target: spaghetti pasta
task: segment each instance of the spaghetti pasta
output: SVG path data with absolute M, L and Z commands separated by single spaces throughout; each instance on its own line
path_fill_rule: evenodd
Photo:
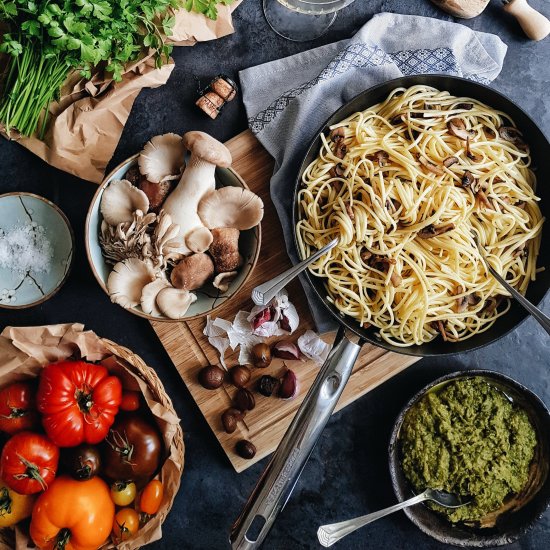
M 398 347 L 426 343 L 440 335 L 447 341 L 460 341 L 486 330 L 511 307 L 506 292 L 488 272 L 473 238 L 474 231 L 492 266 L 523 294 L 535 276 L 543 220 L 534 191 L 535 182 L 529 150 L 507 115 L 473 99 L 455 97 L 446 92 L 422 85 L 394 90 L 386 100 L 331 127 L 330 136 L 323 136 L 318 157 L 305 169 L 299 194 L 300 220 L 297 225 L 299 252 L 303 259 L 337 237 L 340 243 L 310 267 L 311 273 L 325 279 L 328 298 L 341 312 L 354 318 L 363 326 L 378 326 L 380 337 Z

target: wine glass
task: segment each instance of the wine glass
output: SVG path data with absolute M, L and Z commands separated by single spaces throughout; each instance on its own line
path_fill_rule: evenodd
M 355 0 L 263 0 L 263 8 L 266 19 L 271 28 L 278 34 L 286 39 L 298 42 L 310 41 L 324 34 L 336 19 L 336 12 L 352 3 Z

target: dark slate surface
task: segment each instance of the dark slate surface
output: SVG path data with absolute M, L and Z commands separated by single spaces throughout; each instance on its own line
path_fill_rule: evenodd
M 18 190 L 36 192 L 58 203 L 72 222 L 77 241 L 76 261 L 69 280 L 60 293 L 45 304 L 26 311 L 0 312 L 0 325 L 33 325 L 78 321 L 140 354 L 159 374 L 180 415 L 186 435 L 186 463 L 181 488 L 172 511 L 164 526 L 164 538 L 152 548 L 226 549 L 229 530 L 267 461 L 236 475 L 148 323 L 111 304 L 97 284 L 87 264 L 83 242 L 84 217 L 96 186 L 51 168 L 16 144 L 0 141 L 1 193 Z M 301 478 L 292 497 L 264 545 L 271 549 L 305 549 L 318 547 L 315 533 L 319 524 L 363 514 L 394 503 L 387 464 L 387 445 L 392 424 L 401 407 L 417 390 L 440 375 L 462 368 L 490 368 L 509 374 L 535 391 L 550 405 L 550 341 L 534 321 L 529 320 L 511 335 L 484 350 L 444 360 L 423 360 L 335 416 L 326 429 Z M 198 78 L 203 84 L 220 71 L 236 78 L 238 70 L 349 36 L 376 12 L 389 11 L 447 18 L 426 0 L 358 0 L 340 14 L 328 34 L 312 43 L 296 44 L 283 40 L 271 31 L 263 18 L 259 0 L 246 0 L 234 15 L 236 34 L 217 41 L 175 50 L 176 67 L 169 82 L 163 88 L 143 91 L 136 102 L 112 163 L 117 163 L 140 149 L 150 136 L 170 131 L 182 133 L 192 129 L 204 130 L 224 141 L 247 127 L 244 109 L 239 101 L 232 102 L 214 123 L 193 108 Z M 502 74 L 493 85 L 516 101 L 550 134 L 548 99 L 550 39 L 537 44 L 527 40 L 515 22 L 500 10 L 500 1 L 493 1 L 482 16 L 464 23 L 474 29 L 499 34 L 510 47 Z M 440 549 L 444 547 L 419 532 L 400 512 L 344 539 L 339 548 L 405 549 L 412 548 Z M 550 548 L 550 513 L 546 513 L 533 530 L 510 548 L 526 550 Z M 531 4 L 550 13 L 549 0 L 531 0 Z

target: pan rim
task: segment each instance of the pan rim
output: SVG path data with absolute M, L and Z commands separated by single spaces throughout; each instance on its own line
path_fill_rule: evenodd
M 377 91 L 388 88 L 392 90 L 398 87 L 409 87 L 419 83 L 445 91 L 444 82 L 451 80 L 468 87 L 485 90 L 487 94 L 497 96 L 502 101 L 511 105 L 539 132 L 550 151 L 550 141 L 548 137 L 528 113 L 514 101 L 499 91 L 483 83 L 453 75 L 443 74 L 419 74 L 417 75 L 406 75 L 380 83 L 365 89 L 349 100 L 328 117 L 311 139 L 301 162 L 294 184 L 294 188 L 292 208 L 293 236 L 293 245 L 298 255 L 298 248 L 296 224 L 299 219 L 298 195 L 300 188 L 301 178 L 308 164 L 308 159 L 318 140 L 321 133 L 325 131 L 329 125 L 335 123 L 343 118 L 342 114 L 354 103 L 362 97 L 375 95 Z M 327 298 L 323 296 L 313 278 L 320 279 L 312 275 L 307 268 L 303 273 L 309 287 L 321 303 L 324 309 L 339 326 L 343 326 L 370 344 L 392 352 L 418 357 L 449 357 L 464 353 L 469 353 L 493 344 L 517 329 L 530 317 L 527 311 L 516 312 L 521 318 L 510 326 L 501 330 L 487 341 L 476 342 L 469 347 L 470 340 L 463 340 L 461 349 L 453 349 L 453 343 L 445 343 L 452 347 L 448 350 L 443 351 L 425 350 L 428 344 L 414 345 L 401 347 L 393 345 L 361 328 L 356 320 L 339 312 L 329 304 Z M 547 284 L 542 295 L 535 305 L 539 305 L 549 293 L 550 284 Z M 537 176 L 537 186 L 540 181 Z M 494 329 L 494 324 L 489 330 Z

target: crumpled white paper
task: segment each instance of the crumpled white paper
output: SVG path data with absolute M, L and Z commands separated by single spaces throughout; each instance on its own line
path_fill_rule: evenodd
M 300 350 L 305 356 L 314 361 L 317 365 L 322 365 L 328 356 L 331 346 L 323 341 L 318 334 L 311 330 L 308 330 L 298 338 L 297 343 Z
M 203 332 L 208 338 L 211 345 L 218 350 L 220 357 L 220 361 L 223 367 L 227 369 L 224 359 L 225 352 L 231 342 L 225 336 L 232 326 L 230 322 L 220 318 L 212 320 L 210 316 L 207 316 L 207 320 L 205 328 Z
M 238 362 L 242 364 L 251 363 L 250 352 L 253 346 L 264 341 L 267 337 L 290 334 L 298 328 L 299 322 L 299 317 L 295 307 L 289 300 L 287 293 L 283 290 L 266 306 L 255 306 L 251 312 L 240 310 L 232 322 L 219 318 L 211 320 L 209 316 L 203 333 L 207 336 L 211 345 L 218 350 L 221 364 L 226 368 L 224 356 L 228 347 L 234 350 L 240 346 Z

